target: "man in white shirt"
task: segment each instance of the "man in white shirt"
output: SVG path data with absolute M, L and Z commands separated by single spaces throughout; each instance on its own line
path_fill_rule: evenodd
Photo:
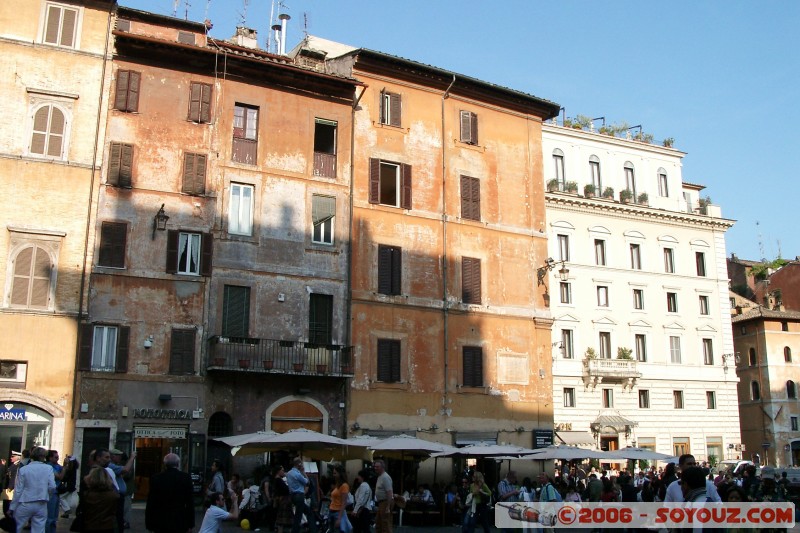
M 47 452 L 44 448 L 38 447 L 31 452 L 31 462 L 19 470 L 16 481 L 14 496 L 9 508 L 9 513 L 20 526 L 31 520 L 31 533 L 44 533 L 47 516 L 47 503 L 56 488 L 53 468 L 44 462 Z
M 679 479 L 671 483 L 667 488 L 664 502 L 684 502 L 684 496 Z M 695 458 L 690 454 L 685 454 L 679 457 L 678 469 L 682 470 L 697 466 Z M 710 501 L 717 502 L 721 502 L 721 499 L 714 483 L 706 478 L 706 494 Z

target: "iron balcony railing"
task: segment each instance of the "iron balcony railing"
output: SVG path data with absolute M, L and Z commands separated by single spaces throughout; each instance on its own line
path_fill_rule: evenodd
M 352 347 L 283 340 L 214 336 L 209 339 L 210 344 L 208 370 L 229 370 L 285 374 L 322 375 L 336 377 L 353 377 Z

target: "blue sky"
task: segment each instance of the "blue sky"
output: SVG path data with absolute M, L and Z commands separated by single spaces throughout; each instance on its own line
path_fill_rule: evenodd
M 800 174 L 791 162 L 800 152 L 800 30 L 800 2 L 792 0 L 758 2 L 675 0 L 671 2 L 551 0 L 502 0 L 494 2 L 469 0 L 405 0 L 396 2 L 353 0 L 285 0 L 289 20 L 287 49 L 301 40 L 306 22 L 308 32 L 324 38 L 401 56 L 534 94 L 561 104 L 569 115 L 605 116 L 608 122 L 639 124 L 658 141 L 673 136 L 676 148 L 685 152 L 683 180 L 707 186 L 703 194 L 722 207 L 723 216 L 737 221 L 727 235 L 727 253 L 750 259 L 800 256 L 800 232 L 791 229 L 790 215 L 798 204 L 792 179 Z M 245 0 L 190 0 L 190 20 L 212 19 L 212 37 L 229 39 L 244 15 Z M 271 0 L 248 0 L 245 25 L 256 28 L 263 48 L 269 26 Z M 122 5 L 172 16 L 174 0 L 121 0 Z M 179 0 L 178 17 L 185 18 L 186 0 Z

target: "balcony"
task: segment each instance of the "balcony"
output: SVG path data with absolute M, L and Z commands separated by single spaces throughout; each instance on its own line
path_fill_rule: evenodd
M 228 371 L 315 376 L 346 377 L 353 377 L 352 348 L 336 345 L 325 345 L 295 341 L 253 338 L 243 338 L 215 336 L 209 340 L 210 345 L 208 367 L 208 371 Z
M 593 389 L 597 384 L 604 382 L 622 382 L 625 387 L 633 387 L 641 374 L 637 369 L 637 361 L 624 359 L 584 359 L 584 382 L 588 388 L 590 385 Z
M 314 151 L 314 162 L 313 175 L 317 177 L 336 178 L 336 154 L 334 154 Z

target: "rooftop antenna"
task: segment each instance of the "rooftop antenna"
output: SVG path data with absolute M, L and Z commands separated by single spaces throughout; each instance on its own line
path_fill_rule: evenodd
M 189 1 L 190 0 L 184 0 L 185 12 L 185 20 L 189 20 L 189 9 L 191 5 Z
M 776 239 L 778 253 L 777 256 L 778 258 L 782 258 L 781 242 L 780 239 Z
M 756 224 L 758 233 L 758 239 L 759 251 L 761 258 L 761 262 L 766 262 L 766 258 L 765 254 L 763 241 L 761 232 L 760 227 L 760 222 L 756 220 Z
M 173 10 L 172 15 L 173 17 L 177 17 L 177 12 L 180 2 L 180 0 L 173 0 Z
M 210 8 L 211 0 L 206 0 L 206 4 L 204 16 L 204 20 L 209 20 L 209 12 Z
M 309 23 L 308 18 L 308 13 L 304 11 L 303 15 L 304 19 L 304 38 L 307 38 L 309 34 L 308 33 L 308 27 Z
M 245 26 L 246 26 L 247 20 L 247 12 L 249 0 L 242 0 L 243 6 L 243 11 L 239 13 L 240 17 L 240 25 Z
M 272 36 L 275 30 L 274 25 L 275 0 L 272 0 L 269 21 L 269 28 L 273 30 L 272 32 L 270 31 L 267 32 L 267 52 L 272 52 L 272 44 L 273 40 Z

